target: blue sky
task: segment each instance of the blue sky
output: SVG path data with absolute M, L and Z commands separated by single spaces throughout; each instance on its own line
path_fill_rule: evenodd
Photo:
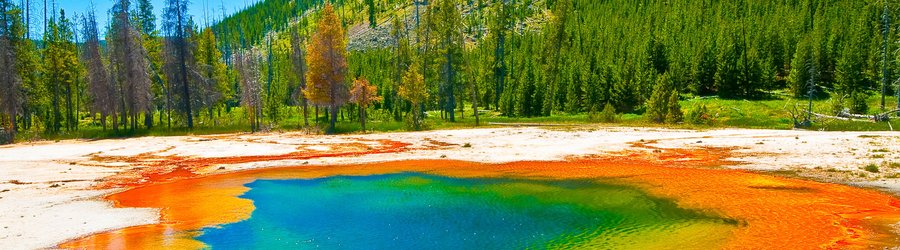
M 208 15 L 211 22 L 220 19 L 222 6 L 225 6 L 226 16 L 261 0 L 190 0 L 189 11 L 199 25 L 204 25 L 204 16 Z M 67 16 L 71 17 L 73 13 L 78 14 L 82 14 L 89 10 L 92 2 L 95 7 L 98 20 L 98 24 L 102 31 L 105 26 L 109 17 L 108 11 L 112 6 L 115 0 L 56 0 L 56 5 L 60 8 L 65 10 Z M 30 0 L 32 3 L 32 25 L 35 34 L 40 34 L 42 31 L 43 0 Z M 164 6 L 164 0 L 151 0 L 157 17 L 158 23 Z M 51 6 L 54 0 L 46 0 L 48 5 Z M 14 0 L 23 2 L 26 0 Z

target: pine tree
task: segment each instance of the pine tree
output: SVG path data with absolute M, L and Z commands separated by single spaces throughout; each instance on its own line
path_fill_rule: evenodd
M 14 47 L 15 59 L 15 70 L 21 82 L 18 86 L 20 93 L 11 96 L 18 102 L 12 102 L 21 116 L 22 124 L 21 128 L 13 124 L 13 132 L 20 130 L 27 130 L 31 128 L 35 117 L 41 117 L 48 111 L 48 96 L 45 86 L 39 79 L 39 75 L 42 71 L 40 60 L 40 53 L 34 42 L 29 36 L 29 32 L 26 24 L 26 20 L 22 20 L 21 13 L 18 9 L 14 9 L 7 12 L 7 18 L 11 18 L 12 24 L 9 31 L 11 35 L 9 38 L 10 44 Z M 9 118 L 18 120 L 15 116 Z
M 716 55 L 714 54 L 712 46 L 704 46 L 700 48 L 699 55 L 694 56 L 693 71 L 693 83 L 691 86 L 691 90 L 694 94 L 703 95 L 708 95 L 715 94 L 715 78 L 717 66 L 716 59 Z
M 495 39 L 494 44 L 493 69 L 493 76 L 494 84 L 493 88 L 494 92 L 493 104 L 499 109 L 500 96 L 504 89 L 507 76 L 506 46 L 507 34 L 512 25 L 512 16 L 511 5 L 508 0 L 504 0 L 494 4 L 494 9 L 492 10 L 493 18 L 489 27 L 491 36 Z
M 299 32 L 296 30 L 292 30 L 291 35 L 291 58 L 293 74 L 297 76 L 297 89 L 293 93 L 293 100 L 297 101 L 302 107 L 304 122 L 304 126 L 309 127 L 308 114 L 308 102 L 303 92 L 307 85 L 305 74 L 307 70 L 306 55 Z
M 419 130 L 423 128 L 424 114 L 420 110 L 422 104 L 427 99 L 429 95 L 426 88 L 422 74 L 419 72 L 420 68 L 416 60 L 413 60 L 413 64 L 409 67 L 404 75 L 402 83 L 399 88 L 398 94 L 405 99 L 412 103 L 410 119 L 410 123 L 415 130 Z
M 203 101 L 197 107 L 206 107 L 209 118 L 213 118 L 215 109 L 224 104 L 224 100 L 231 99 L 232 92 L 226 79 L 226 65 L 222 59 L 222 55 L 217 46 L 217 40 L 211 28 L 206 28 L 200 33 L 195 52 L 197 66 L 201 71 L 197 86 L 199 90 L 195 93 L 200 93 L 200 97 L 196 99 Z
M 307 62 L 309 63 L 309 70 L 306 76 L 308 85 L 304 93 L 308 100 L 317 105 L 329 106 L 331 118 L 330 126 L 327 132 L 331 133 L 335 132 L 336 119 L 339 107 L 347 102 L 348 96 L 348 91 L 345 79 L 347 70 L 346 51 L 346 36 L 339 20 L 330 4 L 326 4 L 320 20 L 308 46 Z
M 136 0 L 137 4 L 135 12 L 134 18 L 137 22 L 137 27 L 141 27 L 138 29 L 144 34 L 154 34 L 156 31 L 156 17 L 153 12 L 153 8 L 151 0 Z
M 12 28 L 14 20 L 17 17 L 11 13 L 13 6 L 8 0 L 0 0 L 0 128 L 6 131 L 0 131 L 0 144 L 10 143 L 15 136 L 17 122 L 16 117 L 20 114 L 22 101 L 20 94 L 22 84 L 22 80 L 16 68 L 17 64 L 16 48 L 14 43 L 15 35 Z M 2 134 L 8 133 L 8 137 Z
M 647 108 L 646 115 L 651 121 L 658 123 L 665 123 L 670 108 L 669 102 L 671 98 L 673 85 L 670 82 L 668 74 L 663 74 L 658 77 L 656 84 L 650 97 L 647 101 L 646 108 Z
M 802 39 L 799 43 L 791 63 L 791 69 L 788 80 L 790 93 L 795 97 L 806 97 L 809 90 L 808 84 L 811 76 L 809 69 L 816 66 L 814 64 L 816 62 L 813 57 L 809 39 Z
M 666 45 L 661 41 L 657 37 L 653 36 L 648 43 L 647 52 L 648 57 L 647 61 L 650 67 L 655 70 L 656 74 L 662 74 L 668 71 L 670 66 L 670 62 L 668 58 L 668 54 Z
M 79 79 L 80 67 L 76 53 L 71 23 L 62 9 L 57 19 L 51 21 L 49 27 L 49 34 L 46 34 L 47 38 L 47 46 L 44 52 L 45 59 L 44 63 L 45 75 L 49 85 L 50 93 L 53 109 L 50 131 L 55 133 L 60 131 L 64 123 L 67 131 L 74 130 L 76 123 L 76 112 L 73 98 L 74 92 L 74 86 Z
M 194 114 L 192 104 L 191 82 L 189 80 L 192 70 L 193 54 L 190 48 L 191 46 L 189 39 L 192 35 L 190 19 L 188 12 L 188 0 L 166 0 L 166 4 L 163 16 L 163 29 L 166 40 L 165 44 L 166 50 L 166 69 L 167 79 L 170 83 L 172 92 L 177 92 L 180 99 L 180 108 L 186 116 L 187 125 L 188 129 L 193 129 L 194 125 L 193 118 Z
M 154 97 L 161 96 L 163 92 L 167 92 L 160 69 L 162 66 L 162 45 L 158 37 L 158 33 L 156 29 L 156 17 L 153 12 L 153 7 L 150 0 L 136 0 L 137 6 L 133 11 L 133 26 L 137 28 L 140 32 L 142 37 L 142 44 L 147 54 L 150 70 L 149 72 L 151 81 L 151 102 L 144 114 L 145 118 L 144 123 L 146 128 L 150 129 L 153 125 L 153 113 L 155 110 Z M 167 109 L 167 114 L 171 113 Z
M 667 103 L 667 112 L 665 117 L 665 121 L 672 124 L 682 122 L 683 120 L 683 113 L 680 105 L 678 101 L 678 91 L 672 90 Z
M 855 26 L 849 34 L 850 35 L 848 43 L 844 48 L 840 57 L 837 62 L 835 76 L 835 90 L 838 95 L 845 98 L 852 113 L 863 114 L 868 111 L 868 105 L 866 105 L 865 80 L 863 73 L 864 68 L 863 55 L 864 48 L 862 44 L 865 38 L 862 26 Z
M 457 104 L 456 96 L 458 76 L 457 77 L 462 60 L 462 53 L 464 38 L 462 31 L 462 17 L 456 0 L 440 0 L 434 10 L 434 17 L 438 24 L 436 32 L 439 36 L 438 40 L 437 50 L 441 57 L 438 61 L 440 62 L 440 69 L 442 84 L 440 88 L 441 97 L 443 105 L 442 108 L 449 116 L 449 122 L 455 122 L 455 111 Z
M 398 15 L 393 17 L 391 35 L 395 43 L 392 53 L 393 57 L 392 67 L 393 79 L 391 91 L 391 99 L 395 100 L 392 104 L 392 108 L 395 121 L 399 121 L 402 119 L 401 114 L 401 102 L 396 101 L 399 94 L 397 92 L 403 81 L 403 77 L 406 72 L 410 62 L 411 46 L 408 31 L 403 21 L 401 16 Z
M 715 78 L 716 87 L 719 95 L 726 98 L 744 97 L 748 93 L 744 93 L 745 85 L 749 84 L 746 74 L 748 66 L 745 55 L 746 51 L 743 42 L 739 41 L 734 34 L 725 34 L 720 40 L 719 44 L 722 46 L 717 57 L 717 66 Z
M 377 25 L 376 18 L 375 14 L 376 12 L 374 0 L 365 0 L 365 2 L 367 6 L 368 18 L 369 26 L 374 29 Z

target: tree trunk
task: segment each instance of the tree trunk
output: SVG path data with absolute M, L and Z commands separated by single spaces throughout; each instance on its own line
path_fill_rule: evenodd
M 186 59 L 187 47 L 182 20 L 187 13 L 177 13 L 178 17 L 178 24 L 177 22 L 178 33 L 177 37 L 178 41 L 180 69 L 181 72 L 182 90 L 184 97 L 184 102 L 186 109 L 187 117 L 188 129 L 193 129 L 193 114 L 191 105 L 191 101 L 189 84 L 187 76 L 187 63 Z
M 74 127 L 74 119 L 73 110 L 72 93 L 71 84 L 66 84 L 65 89 L 66 98 L 65 102 L 66 106 L 66 129 L 67 131 L 71 131 Z
M 171 129 L 171 101 L 172 103 L 171 96 L 171 85 L 167 82 L 165 86 L 166 102 L 166 113 L 167 125 L 167 129 Z
M 118 119 L 117 112 L 113 111 L 111 115 L 112 126 L 114 133 L 118 134 L 119 131 L 118 126 Z
M 335 132 L 335 126 L 337 118 L 338 106 L 334 103 L 330 105 L 331 112 L 330 123 L 330 127 L 328 131 L 329 134 L 334 134 Z
M 10 139 L 10 143 L 14 142 L 15 140 L 16 134 L 18 129 L 17 124 L 17 115 L 13 114 L 11 114 L 10 117 L 11 125 L 12 129 L 9 132 Z
M 361 127 L 362 130 L 365 134 L 366 129 L 365 125 L 366 115 L 366 111 L 361 104 L 360 106 L 359 104 L 359 112 Z
M 152 109 L 148 109 L 144 114 L 145 119 L 144 120 L 144 124 L 146 129 L 149 129 L 153 127 L 153 111 Z
M 473 111 L 475 119 L 475 127 L 479 126 L 479 121 L 478 102 L 478 88 L 477 83 L 474 82 L 472 83 L 473 87 Z
M 308 117 L 308 104 L 306 100 L 304 98 L 303 103 L 303 108 L 302 106 L 303 112 L 304 122 L 304 126 L 307 127 L 309 126 Z

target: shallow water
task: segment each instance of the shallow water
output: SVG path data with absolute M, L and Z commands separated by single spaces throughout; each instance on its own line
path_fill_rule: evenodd
M 214 248 L 237 248 L 408 249 L 510 249 L 533 248 L 672 248 L 695 247 L 704 248 L 721 246 L 738 226 L 735 221 L 716 217 L 697 211 L 679 208 L 673 201 L 651 197 L 635 188 L 590 181 L 548 181 L 490 178 L 454 178 L 422 174 L 405 173 L 354 177 L 340 176 L 315 179 L 257 180 L 246 185 L 251 189 L 240 197 L 254 201 L 255 209 L 247 220 L 204 229 L 196 239 Z

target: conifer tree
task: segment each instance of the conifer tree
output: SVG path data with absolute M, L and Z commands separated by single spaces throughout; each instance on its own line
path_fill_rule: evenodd
M 73 98 L 75 85 L 78 80 L 80 71 L 79 69 L 80 65 L 76 54 L 76 48 L 73 40 L 74 33 L 72 29 L 72 24 L 66 16 L 64 11 L 60 10 L 59 18 L 51 21 L 49 27 L 50 28 L 44 53 L 45 58 L 44 65 L 46 79 L 49 86 L 51 99 L 53 108 L 50 131 L 55 133 L 60 131 L 64 123 L 67 131 L 74 130 L 76 123 L 76 113 L 74 109 L 74 102 Z
M 670 82 L 668 74 L 662 74 L 658 78 L 651 95 L 646 104 L 647 111 L 646 112 L 648 118 L 652 121 L 658 123 L 665 123 L 669 110 L 669 104 L 672 94 L 671 90 L 673 86 Z
M 809 89 L 807 85 L 811 77 L 809 69 L 814 66 L 815 61 L 812 54 L 812 49 L 808 39 L 802 39 L 797 46 L 793 59 L 791 62 L 791 69 L 788 80 L 790 93 L 795 97 L 806 97 Z
M 428 98 L 428 94 L 422 74 L 419 72 L 420 68 L 415 59 L 413 62 L 404 75 L 403 80 L 398 92 L 400 96 L 412 103 L 412 107 L 410 110 L 410 118 L 409 122 L 415 130 L 420 130 L 423 126 L 424 114 L 419 110 L 424 101 Z
M 672 124 L 681 122 L 683 119 L 683 113 L 680 105 L 678 101 L 678 92 L 674 90 L 671 93 L 667 102 L 667 111 L 665 121 Z
M 12 28 L 14 19 L 17 17 L 11 13 L 13 7 L 9 0 L 0 0 L 0 128 L 6 131 L 0 131 L 0 144 L 11 142 L 15 135 L 17 122 L 16 119 L 20 113 L 22 100 L 20 95 L 22 80 L 16 68 L 17 62 L 16 49 L 14 45 L 15 35 Z M 6 139 L 3 133 L 10 135 Z
M 345 80 L 347 70 L 346 51 L 346 35 L 331 4 L 327 4 L 322 11 L 322 16 L 308 46 L 307 62 L 309 63 L 309 70 L 306 76 L 308 85 L 304 93 L 307 99 L 317 105 L 328 106 L 330 110 L 330 120 L 329 133 L 335 132 L 335 125 L 339 107 L 348 101 L 348 89 Z
M 309 126 L 308 115 L 308 101 L 303 92 L 307 86 L 306 75 L 307 68 L 305 47 L 303 46 L 303 42 L 298 31 L 296 29 L 291 31 L 291 58 L 293 74 L 297 76 L 297 89 L 293 91 L 293 100 L 297 101 L 302 107 L 304 126 Z
M 232 94 L 226 78 L 226 65 L 222 59 L 222 55 L 217 46 L 217 40 L 211 28 L 205 28 L 199 35 L 196 48 L 196 62 L 197 66 L 200 70 L 197 93 L 200 93 L 198 100 L 202 101 L 198 107 L 206 107 L 209 119 L 213 119 L 216 109 L 223 104 L 224 100 L 230 99 Z
M 180 99 L 180 109 L 185 114 L 188 129 L 193 129 L 194 123 L 193 119 L 194 113 L 193 111 L 190 75 L 193 71 L 192 64 L 194 56 L 190 48 L 191 45 L 189 39 L 192 35 L 190 19 L 188 12 L 188 0 L 166 0 L 166 3 L 163 16 L 163 32 L 166 38 L 165 46 L 166 48 L 166 69 L 167 79 L 170 83 L 172 92 L 177 92 Z
M 455 111 L 457 104 L 457 98 L 455 94 L 457 90 L 458 73 L 462 60 L 462 52 L 464 39 L 462 31 L 462 19 L 458 4 L 456 0 L 440 0 L 433 10 L 434 15 L 432 18 L 436 19 L 438 26 L 436 31 L 439 37 L 438 45 L 436 49 L 441 56 L 439 60 L 442 85 L 440 87 L 442 110 L 450 116 L 448 118 L 450 122 L 455 122 Z

